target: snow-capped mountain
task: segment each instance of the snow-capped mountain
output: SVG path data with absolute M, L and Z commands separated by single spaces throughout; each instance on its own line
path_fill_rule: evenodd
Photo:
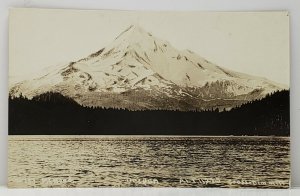
M 15 84 L 10 87 L 10 96 L 18 96 L 21 94 L 30 98 L 43 93 L 51 91 L 59 92 L 64 95 L 72 98 L 82 105 L 121 108 L 125 108 L 134 110 L 145 109 L 168 109 L 187 110 L 219 108 L 230 108 L 252 100 L 261 98 L 269 93 L 286 88 L 282 85 L 278 84 L 266 79 L 232 71 L 216 65 L 210 62 L 189 50 L 180 51 L 175 48 L 168 42 L 155 37 L 138 26 L 131 26 L 123 32 L 110 44 L 106 47 L 78 61 L 54 68 L 27 80 Z

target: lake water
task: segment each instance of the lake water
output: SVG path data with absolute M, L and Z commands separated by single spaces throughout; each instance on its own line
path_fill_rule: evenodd
M 277 137 L 190 137 L 144 136 L 9 136 L 9 153 L 8 162 L 9 166 L 8 177 L 8 187 L 248 187 L 271 188 L 288 188 L 290 183 L 290 169 L 289 138 Z

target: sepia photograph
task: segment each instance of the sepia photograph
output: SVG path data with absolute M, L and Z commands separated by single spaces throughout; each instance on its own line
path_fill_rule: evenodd
M 9 18 L 9 108 L 8 187 L 13 188 L 73 187 L 175 187 L 266 188 L 290 188 L 290 95 L 289 12 L 210 12 L 188 11 L 126 11 L 11 8 Z

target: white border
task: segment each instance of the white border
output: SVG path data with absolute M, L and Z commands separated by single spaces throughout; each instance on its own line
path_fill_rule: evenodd
M 133 10 L 188 10 L 211 11 L 253 11 L 276 10 L 286 10 L 290 12 L 291 32 L 291 120 L 291 148 L 292 170 L 292 187 L 296 186 L 300 187 L 300 158 L 299 154 L 300 144 L 300 96 L 300 64 L 300 36 L 300 0 L 103 0 L 99 1 L 93 0 L 9 0 L 1 0 L 0 5 L 0 66 L 0 100 L 0 150 L 0 185 L 6 185 L 7 179 L 7 115 L 8 105 L 7 101 L 8 83 L 8 13 L 9 7 L 27 7 L 50 8 L 63 8 L 86 9 L 110 9 Z
M 247 189 L 209 188 L 145 188 L 73 188 L 75 189 L 57 188 L 53 189 L 49 188 L 21 189 L 9 189 L 5 187 L 0 187 L 0 196 L 26 196 L 39 195 L 46 196 L 61 195 L 70 196 L 79 195 L 106 196 L 115 196 L 119 195 L 124 196 L 152 196 L 156 195 L 163 196 L 180 196 L 184 195 L 189 196 L 201 196 L 199 195 L 208 196 L 266 196 L 299 196 L 300 192 L 300 189 L 292 189 L 288 190 L 278 189 Z

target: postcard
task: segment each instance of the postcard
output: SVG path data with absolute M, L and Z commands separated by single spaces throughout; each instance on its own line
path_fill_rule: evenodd
M 149 11 L 85 10 L 11 8 L 9 19 L 9 129 L 8 184 L 9 188 L 76 187 L 210 187 L 233 188 L 290 188 L 290 140 L 289 91 L 290 87 L 289 34 L 289 13 L 284 11 L 253 12 Z

